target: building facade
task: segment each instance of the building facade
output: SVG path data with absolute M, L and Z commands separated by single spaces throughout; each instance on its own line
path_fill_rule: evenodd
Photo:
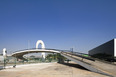
M 93 49 L 89 51 L 89 55 L 95 57 L 103 57 L 101 58 L 110 57 L 116 57 L 116 39 L 113 39 L 109 41 Z

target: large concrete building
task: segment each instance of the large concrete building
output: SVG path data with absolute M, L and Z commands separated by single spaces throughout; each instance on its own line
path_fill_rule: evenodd
M 102 59 L 104 57 L 116 57 L 116 39 L 113 39 L 109 41 L 93 49 L 89 51 L 89 55 L 91 56 L 98 57 L 99 56 L 100 57 L 101 55 Z

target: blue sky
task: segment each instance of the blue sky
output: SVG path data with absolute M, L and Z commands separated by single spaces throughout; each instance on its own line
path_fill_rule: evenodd
M 30 42 L 30 48 L 35 48 L 36 41 L 38 40 L 42 40 L 44 41 L 47 48 L 65 49 L 69 50 L 72 46 L 73 47 L 75 51 L 87 53 L 88 51 L 89 50 L 99 45 L 112 39 L 116 37 L 116 1 L 114 0 L 0 0 L 0 50 L 2 54 L 2 48 L 7 48 L 8 53 L 10 53 L 17 50 L 24 49 L 28 48 L 28 39 Z

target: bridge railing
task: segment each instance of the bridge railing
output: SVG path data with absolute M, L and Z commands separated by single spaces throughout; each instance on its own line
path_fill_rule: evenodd
M 15 51 L 13 53 L 21 51 L 29 50 L 40 49 L 50 50 L 61 51 L 65 51 L 63 50 L 56 49 L 46 48 L 28 48 L 30 49 L 26 49 Z
M 77 52 L 72 51 L 74 52 L 71 51 L 61 51 L 75 56 L 76 56 L 80 57 L 84 59 L 89 59 L 87 60 L 95 61 L 95 59 L 91 58 L 88 54 Z M 85 57 L 85 55 L 86 55 L 86 56 Z

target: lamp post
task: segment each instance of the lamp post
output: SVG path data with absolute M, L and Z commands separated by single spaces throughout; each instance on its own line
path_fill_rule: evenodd
M 3 51 L 4 63 L 4 70 L 6 65 L 6 60 L 7 52 L 6 48 L 4 48 Z

